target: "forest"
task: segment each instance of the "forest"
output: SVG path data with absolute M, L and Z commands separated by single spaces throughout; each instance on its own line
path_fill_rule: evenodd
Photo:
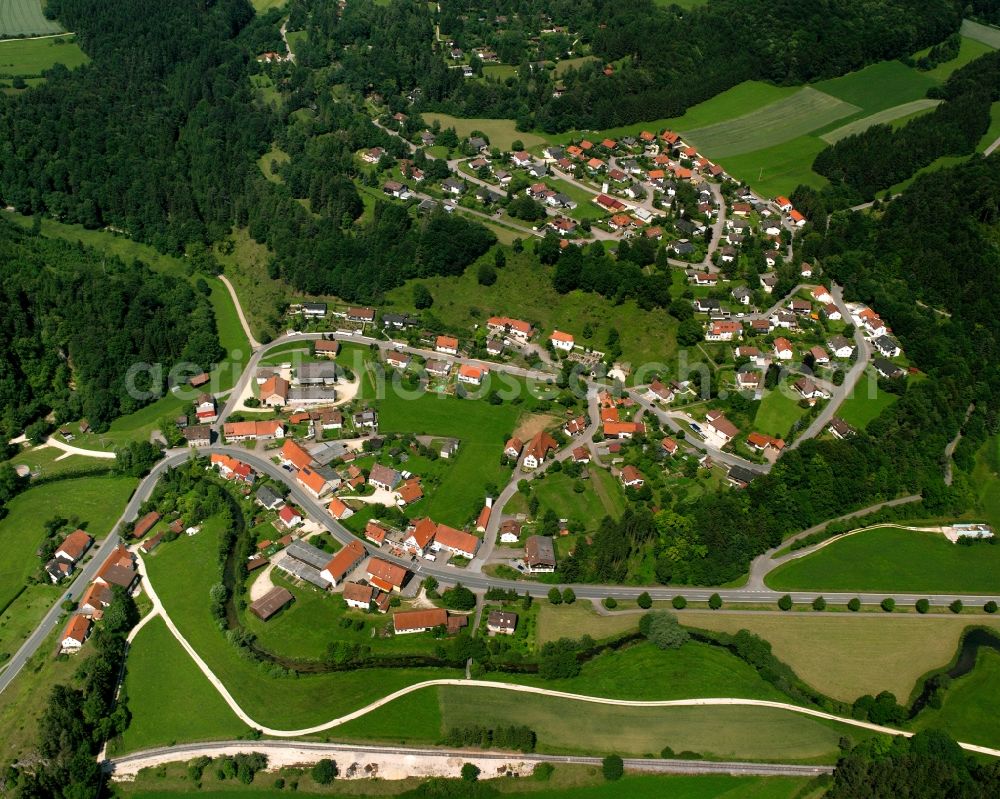
M 944 101 L 932 112 L 915 118 L 897 130 L 887 124 L 875 125 L 860 133 L 843 138 L 818 154 L 813 165 L 814 170 L 830 179 L 834 184 L 825 194 L 834 199 L 829 205 L 841 207 L 873 199 L 876 192 L 891 187 L 944 155 L 971 155 L 989 126 L 991 104 L 1000 99 L 1000 50 L 982 56 L 956 71 L 942 87 L 933 87 L 928 95 Z
M 151 400 L 137 399 L 128 392 L 125 378 L 132 363 L 165 364 L 162 382 L 151 386 L 149 372 L 141 375 L 135 387 L 159 395 L 165 388 L 166 370 L 176 362 L 189 362 L 205 369 L 222 357 L 214 315 L 206 296 L 181 279 L 156 273 L 137 261 L 129 264 L 80 246 L 42 237 L 0 220 L 0 334 L 0 435 L 5 441 L 31 421 L 53 412 L 58 423 L 86 417 L 95 430 L 104 429 L 116 417 L 133 412 Z

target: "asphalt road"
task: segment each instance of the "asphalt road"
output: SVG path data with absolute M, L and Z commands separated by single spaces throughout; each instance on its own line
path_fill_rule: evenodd
M 290 751 L 314 754 L 315 760 L 330 757 L 331 753 L 351 752 L 362 758 L 366 755 L 397 755 L 410 758 L 451 757 L 466 760 L 473 756 L 477 760 L 489 760 L 498 763 L 531 763 L 574 764 L 600 766 L 603 759 L 595 757 L 472 751 L 441 748 L 394 747 L 324 743 L 260 740 L 256 741 L 225 741 L 154 748 L 107 760 L 104 765 L 106 770 L 112 773 L 127 766 L 129 773 L 161 761 L 165 755 L 176 761 L 192 759 L 201 755 L 218 755 L 222 749 L 228 753 L 243 752 L 261 752 L 265 754 Z M 624 763 L 626 770 L 665 774 L 727 774 L 747 776 L 777 776 L 810 777 L 832 773 L 833 766 L 664 759 L 625 758 Z

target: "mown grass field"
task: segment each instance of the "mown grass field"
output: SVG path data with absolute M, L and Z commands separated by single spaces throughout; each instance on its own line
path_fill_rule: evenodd
M 259 14 L 264 13 L 273 8 L 279 8 L 285 5 L 288 0 L 252 0 L 252 4 L 255 10 Z
M 877 124 L 883 124 L 893 122 L 904 117 L 911 118 L 921 112 L 929 111 L 938 105 L 942 101 L 927 98 L 923 98 L 898 105 L 855 120 L 820 136 L 823 141 L 832 144 L 845 137 L 859 133 Z
M 977 455 L 976 462 L 973 472 L 972 481 L 978 495 L 978 511 L 984 520 L 990 524 L 996 529 L 1000 529 L 1000 475 L 997 470 L 997 465 L 1000 465 L 1000 437 L 993 437 L 985 443 Z
M 686 140 L 714 158 L 723 158 L 781 144 L 862 110 L 857 106 L 810 87 L 803 87 L 794 93 L 747 114 L 703 127 L 680 129 Z
M 467 118 L 460 118 L 445 114 L 434 112 L 423 113 L 423 118 L 428 125 L 432 125 L 435 121 L 439 122 L 442 128 L 454 127 L 459 138 L 467 137 L 475 130 L 482 132 L 489 140 L 491 145 L 504 150 L 509 150 L 515 140 L 520 140 L 526 149 L 545 142 L 545 138 L 530 132 L 520 132 L 516 130 L 514 121 L 509 119 Z
M 968 38 L 973 39 L 986 45 L 992 49 L 996 49 L 1000 48 L 1000 28 L 985 25 L 966 19 L 962 21 L 961 32 L 961 36 Z
M 68 454 L 61 450 L 54 447 L 46 446 L 37 447 L 33 446 L 23 449 L 8 461 L 13 466 L 27 466 L 34 477 L 50 477 L 69 472 L 77 473 L 86 471 L 105 472 L 110 468 L 111 464 L 109 460 L 101 460 L 86 456 Z
M 494 407 L 481 399 L 458 399 L 452 396 L 426 393 L 414 398 L 404 397 L 389 387 L 379 405 L 380 429 L 385 431 L 459 438 L 461 443 L 453 464 L 434 493 L 423 501 L 423 511 L 436 521 L 460 527 L 473 519 L 484 504 L 487 484 L 502 488 L 509 478 L 510 469 L 500 463 L 504 444 L 515 428 L 522 408 L 509 402 Z
M 918 718 L 917 725 L 921 728 L 933 728 L 944 729 L 960 740 L 995 747 L 1000 746 L 1000 694 L 996 689 L 1000 675 L 1000 653 L 986 649 L 981 649 L 972 672 L 954 681 L 945 694 L 943 706 L 939 710 L 928 709 Z
M 0 80 L 17 76 L 26 77 L 40 77 L 42 72 L 58 63 L 72 69 L 88 62 L 88 58 L 71 37 L 54 37 L 56 38 L 0 40 Z M 7 3 L 0 7 L 1 16 Z
M 791 388 L 787 386 L 777 390 L 769 391 L 761 401 L 754 420 L 754 427 L 757 432 L 782 438 L 787 436 L 792 425 L 805 414 L 805 410 L 799 406 L 798 401 Z
M 273 676 L 241 656 L 218 629 L 209 609 L 208 590 L 220 580 L 217 564 L 218 527 L 211 519 L 197 536 L 181 538 L 160 547 L 146 561 L 150 579 L 162 602 L 181 632 L 226 686 L 243 709 L 262 724 L 289 729 L 295 729 L 320 723 L 362 706 L 403 686 L 427 679 L 458 675 L 447 669 L 370 669 L 295 677 Z
M 874 419 L 898 400 L 898 396 L 878 389 L 875 382 L 862 378 L 851 395 L 842 404 L 836 414 L 849 424 L 858 429 L 863 429 Z
M 892 616 L 885 614 L 863 614 L 803 612 L 771 614 L 757 612 L 723 613 L 700 611 L 682 611 L 677 614 L 685 626 L 731 633 L 746 629 L 770 642 L 775 655 L 793 668 L 800 678 L 818 690 L 836 699 L 850 702 L 864 694 L 889 690 L 904 702 L 923 675 L 950 662 L 956 652 L 963 630 L 971 624 L 984 625 L 1000 631 L 1000 619 L 989 617 L 968 618 L 954 615 Z
M 424 282 L 435 300 L 431 312 L 448 327 L 455 330 L 470 330 L 474 324 L 482 324 L 492 314 L 508 315 L 531 321 L 547 336 L 553 328 L 573 333 L 579 343 L 603 350 L 610 329 L 614 327 L 619 331 L 624 360 L 637 367 L 641 364 L 655 362 L 667 363 L 676 355 L 676 320 L 662 309 L 643 311 L 632 299 L 617 305 L 598 294 L 576 291 L 561 296 L 553 287 L 548 269 L 533 263 L 531 256 L 520 256 L 507 252 L 507 266 L 498 271 L 498 281 L 490 287 L 480 286 L 476 278 L 477 264 L 473 264 L 458 278 L 431 278 L 411 282 L 387 293 L 386 309 L 413 311 L 413 282 Z M 593 332 L 590 339 L 584 339 L 583 332 L 588 325 Z M 483 257 L 492 262 L 492 252 Z
M 101 538 L 108 533 L 122 511 L 137 482 L 134 478 L 97 476 L 67 479 L 30 488 L 7 503 L 7 514 L 0 522 L 0 545 L 4 554 L 0 562 L 0 607 L 4 607 L 18 592 L 28 577 L 39 569 L 40 563 L 35 553 L 45 536 L 43 524 L 53 517 L 69 518 L 75 515 L 93 537 Z M 53 588 L 52 599 L 56 597 L 60 589 Z
M 894 591 L 940 593 L 1000 593 L 1000 547 L 983 543 L 971 547 L 952 544 L 941 534 L 888 528 L 879 528 L 843 538 L 811 554 L 779 566 L 766 579 L 767 585 L 778 590 L 801 589 L 859 591 L 884 591 L 888 596 Z
M 548 473 L 543 479 L 533 481 L 532 486 L 543 510 L 551 508 L 559 517 L 579 521 L 586 529 L 594 530 L 604 516 L 619 517 L 625 509 L 625 499 L 621 486 L 608 471 L 593 466 L 588 479 L 579 481 L 585 488 L 584 492 L 576 493 L 573 486 L 578 480 L 561 473 Z
M 62 32 L 63 28 L 56 21 L 47 19 L 42 12 L 42 0 L 6 0 L 0 6 L 0 38 L 48 35 Z
M 151 747 L 204 740 L 229 740 L 248 733 L 248 728 L 233 712 L 169 631 L 162 619 L 157 618 L 152 620 L 139 632 L 130 648 L 122 696 L 131 714 L 131 721 L 125 733 L 108 748 L 114 753 L 129 752 Z
M 438 689 L 444 728 L 481 725 L 486 718 L 493 724 L 524 724 L 537 732 L 539 751 L 567 753 L 602 752 L 612 748 L 622 755 L 640 756 L 670 746 L 676 751 L 697 751 L 711 758 L 738 758 L 786 761 L 833 762 L 837 756 L 837 743 L 841 733 L 856 740 L 858 733 L 844 725 L 822 722 L 787 711 L 736 706 L 700 707 L 634 708 L 581 703 L 577 701 L 540 696 L 527 697 L 498 689 L 449 686 Z
M 959 54 L 955 59 L 941 64 L 925 73 L 935 80 L 943 82 L 955 71 L 976 58 L 1000 46 L 1000 29 L 990 29 L 996 36 L 996 44 L 991 45 L 966 35 L 962 36 Z M 918 52 L 915 57 L 923 55 L 931 49 L 927 47 L 927 50 Z
M 555 606 L 545 602 L 539 602 L 537 629 L 537 643 L 541 644 L 564 637 L 577 638 L 584 632 L 599 640 L 612 637 L 624 632 L 635 629 L 638 623 L 638 614 L 617 614 L 602 615 L 593 610 L 588 602 L 579 601 L 573 604 Z

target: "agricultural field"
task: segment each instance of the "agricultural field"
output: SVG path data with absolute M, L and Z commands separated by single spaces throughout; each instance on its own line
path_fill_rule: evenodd
M 855 534 L 829 544 L 814 553 L 781 565 L 767 576 L 766 583 L 777 590 L 804 589 L 858 591 L 884 591 L 888 595 L 895 591 L 939 593 L 979 593 L 990 594 L 1000 592 L 1000 547 L 984 543 L 968 546 L 952 544 L 942 534 L 885 527 Z
M 589 603 L 580 601 L 572 604 L 555 606 L 545 602 L 539 602 L 537 626 L 537 644 L 541 644 L 564 637 L 577 638 L 585 631 L 596 640 L 606 639 L 637 628 L 639 619 L 638 614 L 612 613 L 606 615 L 598 614 Z
M 0 40 L 0 83 L 16 77 L 26 79 L 31 84 L 32 79 L 42 78 L 42 72 L 49 69 L 56 64 L 62 64 L 71 70 L 90 61 L 75 42 L 75 38 L 69 36 L 37 39 L 20 39 Z
M 912 118 L 920 113 L 928 111 L 936 107 L 942 100 L 924 98 L 895 106 L 865 117 L 853 121 L 820 136 L 823 141 L 829 144 L 833 144 L 845 137 L 859 133 L 877 124 L 884 124 L 897 121 L 902 118 Z
M 984 25 L 967 19 L 962 21 L 961 32 L 961 36 L 975 40 L 988 46 L 992 49 L 996 49 L 1000 48 L 1000 28 Z
M 108 533 L 123 510 L 137 482 L 134 478 L 120 477 L 96 476 L 68 479 L 31 487 L 7 503 L 7 514 L 0 522 L 0 544 L 3 548 L 4 556 L 0 563 L 0 608 L 6 608 L 25 584 L 28 577 L 38 571 L 40 564 L 35 552 L 45 536 L 44 522 L 57 516 L 65 518 L 77 517 L 82 525 L 96 538 L 101 538 Z M 54 588 L 50 597 L 53 601 L 59 590 Z
M 279 8 L 285 5 L 288 0 L 252 0 L 252 4 L 256 12 L 259 14 L 265 13 L 273 8 Z
M 507 266 L 498 271 L 498 281 L 490 287 L 479 286 L 476 276 L 477 264 L 472 264 L 461 277 L 431 278 L 411 282 L 387 293 L 385 310 L 413 311 L 413 282 L 422 282 L 429 290 L 435 301 L 430 311 L 447 327 L 458 330 L 469 329 L 475 324 L 482 324 L 490 314 L 506 314 L 532 321 L 545 335 L 555 328 L 574 334 L 580 343 L 600 349 L 604 346 L 610 329 L 615 326 L 621 335 L 622 359 L 635 367 L 652 362 L 668 363 L 676 354 L 676 343 L 673 334 L 678 322 L 663 309 L 644 311 L 631 299 L 618 305 L 598 294 L 576 291 L 560 296 L 553 287 L 547 269 L 538 267 L 529 256 L 520 256 L 507 252 Z M 582 334 L 589 327 L 592 333 L 589 339 Z M 492 263 L 492 253 L 483 256 Z
M 8 461 L 13 467 L 28 467 L 33 478 L 46 478 L 69 473 L 78 474 L 84 472 L 106 472 L 111 468 L 111 462 L 106 459 L 97 459 L 87 456 L 70 454 L 51 446 L 42 445 L 24 448 Z
M 6 0 L 0 7 L 0 38 L 10 38 L 49 35 L 61 33 L 63 29 L 59 23 L 53 20 L 48 20 L 43 14 L 41 0 Z
M 1000 703 L 996 689 L 997 681 L 1000 677 L 1000 653 L 987 649 L 980 649 L 975 666 L 972 672 L 955 680 L 944 695 L 943 706 L 939 709 L 928 708 L 919 718 L 917 724 L 922 728 L 932 727 L 946 730 L 959 740 L 995 747 L 1000 746 Z
M 177 741 L 192 742 L 202 740 L 229 740 L 248 733 L 247 727 L 233 712 L 169 631 L 161 618 L 151 620 L 137 635 L 130 649 L 122 697 L 130 710 L 131 720 L 126 732 L 109 746 L 111 752 L 117 754 L 155 746 L 170 745 Z
M 713 611 L 689 610 L 677 613 L 684 626 L 731 633 L 746 629 L 770 642 L 775 655 L 793 668 L 799 677 L 814 688 L 836 699 L 849 702 L 866 693 L 875 694 L 886 689 L 905 702 L 923 675 L 950 662 L 957 650 L 963 631 L 972 623 L 1000 631 L 1000 619 L 980 616 L 974 620 L 955 615 L 899 616 L 805 611 L 792 613 L 767 613 L 753 612 L 720 614 Z
M 803 87 L 793 94 L 747 114 L 703 127 L 681 129 L 684 138 L 712 158 L 723 158 L 778 145 L 860 111 L 859 107 L 810 87 Z
M 526 148 L 546 143 L 544 138 L 530 132 L 520 132 L 516 130 L 514 121 L 509 119 L 467 118 L 459 118 L 446 114 L 434 112 L 423 113 L 423 118 L 429 126 L 438 121 L 442 128 L 454 127 L 459 138 L 467 137 L 475 130 L 482 132 L 489 139 L 491 146 L 498 147 L 503 150 L 509 150 L 515 140 L 520 140 Z
M 318 724 L 367 704 L 406 685 L 428 679 L 457 676 L 457 672 L 447 669 L 370 669 L 300 676 L 275 676 L 242 657 L 219 630 L 209 608 L 209 589 L 220 580 L 217 563 L 218 523 L 210 518 L 196 537 L 184 537 L 160 546 L 146 561 L 149 577 L 164 606 L 181 632 L 232 694 L 243 709 L 262 724 L 290 729 Z

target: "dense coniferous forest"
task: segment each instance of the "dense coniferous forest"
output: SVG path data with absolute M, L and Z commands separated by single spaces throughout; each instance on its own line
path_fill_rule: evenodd
M 942 88 L 931 90 L 930 95 L 944 100 L 933 112 L 917 117 L 895 131 L 890 124 L 875 125 L 860 133 L 843 138 L 818 154 L 813 169 L 837 184 L 827 194 L 838 197 L 841 204 L 872 199 L 876 192 L 898 183 L 941 156 L 971 154 L 990 125 L 990 104 L 1000 99 L 1000 50 L 980 57 L 954 73 Z
M 310 45 L 303 61 L 317 65 L 337 58 L 340 66 L 337 79 L 360 91 L 378 90 L 385 98 L 400 98 L 418 86 L 423 107 L 470 117 L 507 117 L 517 119 L 522 130 L 536 126 L 552 133 L 574 128 L 599 129 L 640 121 L 681 115 L 687 108 L 745 80 L 756 79 L 792 84 L 836 76 L 877 61 L 902 57 L 944 39 L 959 28 L 959 5 L 951 0 L 889 0 L 834 0 L 805 4 L 784 0 L 716 0 L 692 9 L 658 5 L 650 0 L 596 0 L 574 3 L 563 0 L 503 1 L 485 4 L 478 0 L 447 0 L 441 3 L 441 32 L 461 45 L 472 35 L 490 42 L 502 60 L 520 66 L 516 79 L 486 82 L 464 80 L 459 70 L 449 69 L 440 54 L 431 54 L 431 21 L 422 3 L 348 4 L 340 21 L 333 0 L 294 0 L 290 24 L 308 30 Z M 559 77 L 568 90 L 560 97 L 553 97 L 553 82 L 545 70 L 528 66 L 529 41 L 539 30 L 562 25 L 589 44 L 601 61 Z M 497 15 L 508 19 L 500 33 L 492 25 Z M 604 63 L 615 63 L 614 75 L 604 75 Z
M 127 371 L 136 362 L 165 365 L 166 369 L 182 360 L 206 368 L 221 357 L 214 316 L 208 300 L 185 281 L 153 272 L 141 263 L 127 264 L 79 246 L 37 236 L 0 220 L 0 386 L 0 432 L 5 440 L 29 422 L 54 410 L 57 422 L 85 417 L 98 431 L 118 416 L 132 412 L 146 402 L 129 396 L 125 383 Z M 163 391 L 163 385 L 147 386 L 148 375 L 139 378 L 137 388 Z

